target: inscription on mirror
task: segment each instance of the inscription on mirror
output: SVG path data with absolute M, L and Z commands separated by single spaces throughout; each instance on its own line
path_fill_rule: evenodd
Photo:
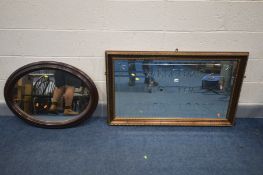
M 73 119 L 81 113 L 87 106 L 89 102 L 89 90 L 82 81 L 77 77 L 70 73 L 60 70 L 46 69 L 32 72 L 27 74 L 18 80 L 13 90 L 13 100 L 18 107 L 21 109 L 32 117 L 38 120 L 45 121 L 64 121 Z
M 232 92 L 232 87 L 234 82 L 237 63 L 235 60 L 230 61 L 228 60 L 200 60 L 184 61 L 174 60 L 170 61 L 166 60 L 141 60 L 114 60 L 114 77 L 115 99 L 115 117 L 133 118 L 226 118 Z

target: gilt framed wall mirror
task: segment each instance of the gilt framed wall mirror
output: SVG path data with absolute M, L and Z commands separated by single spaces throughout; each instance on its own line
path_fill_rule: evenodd
M 95 85 L 89 76 L 80 70 L 68 64 L 57 62 L 44 61 L 29 64 L 22 67 L 17 70 L 12 74 L 10 76 L 6 83 L 4 91 L 5 99 L 8 106 L 14 114 L 15 114 L 20 118 L 30 124 L 41 127 L 52 128 L 62 128 L 76 125 L 90 117 L 96 108 L 98 101 L 98 93 Z
M 248 52 L 150 52 L 144 51 L 140 52 L 136 51 L 106 51 L 106 65 L 107 87 L 108 105 L 107 109 L 108 117 L 108 121 L 110 125 L 167 125 L 190 126 L 229 126 L 233 125 L 237 106 L 248 57 Z

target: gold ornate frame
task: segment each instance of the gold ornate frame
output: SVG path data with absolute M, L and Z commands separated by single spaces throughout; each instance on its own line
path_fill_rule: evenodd
M 106 68 L 107 90 L 107 105 L 108 123 L 111 125 L 164 125 L 187 126 L 231 126 L 234 124 L 235 116 L 245 71 L 249 53 L 247 52 L 183 52 L 161 51 L 106 51 Z M 140 58 L 144 60 L 197 60 L 237 60 L 237 68 L 235 78 L 236 76 L 233 86 L 233 91 L 230 100 L 226 119 L 216 118 L 152 118 L 143 118 L 130 117 L 132 118 L 115 117 L 115 103 L 114 80 L 114 73 L 113 60 L 130 60 L 134 59 L 139 60 Z

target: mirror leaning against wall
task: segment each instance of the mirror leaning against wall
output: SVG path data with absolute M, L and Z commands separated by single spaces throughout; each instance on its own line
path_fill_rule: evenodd
M 22 67 L 13 73 L 9 78 L 5 86 L 5 96 L 6 102 L 9 107 L 18 117 L 31 124 L 42 127 L 55 128 L 59 128 L 73 126 L 80 123 L 91 116 L 96 108 L 98 101 L 98 93 L 96 87 L 91 78 L 81 71 L 74 67 L 63 63 L 53 62 L 37 62 Z
M 107 75 L 108 114 L 110 125 L 162 125 L 193 126 L 232 126 L 234 123 L 235 115 L 249 52 L 187 52 L 143 51 L 106 51 Z

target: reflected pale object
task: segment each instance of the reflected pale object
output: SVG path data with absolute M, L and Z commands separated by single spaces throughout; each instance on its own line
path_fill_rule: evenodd
M 86 108 L 89 102 L 89 91 L 85 84 L 79 78 L 68 72 L 61 70 L 44 69 L 28 73 L 18 80 L 13 89 L 13 100 L 17 106 L 33 118 L 37 120 L 44 121 L 65 121 L 74 119 L 77 116 Z

